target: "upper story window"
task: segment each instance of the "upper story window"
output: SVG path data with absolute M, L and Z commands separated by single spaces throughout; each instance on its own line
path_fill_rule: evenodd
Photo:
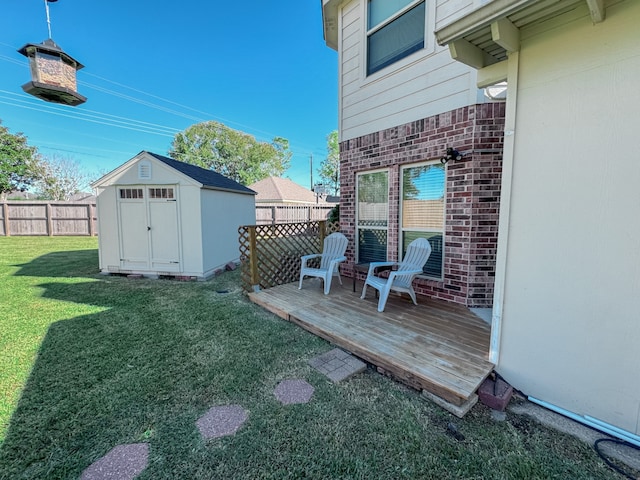
M 367 76 L 425 47 L 425 0 L 368 0 L 367 5 Z

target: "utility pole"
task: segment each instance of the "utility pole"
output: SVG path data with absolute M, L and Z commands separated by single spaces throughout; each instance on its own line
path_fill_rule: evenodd
M 312 191 L 314 186 L 313 183 L 313 155 L 311 152 L 310 157 L 310 188 Z

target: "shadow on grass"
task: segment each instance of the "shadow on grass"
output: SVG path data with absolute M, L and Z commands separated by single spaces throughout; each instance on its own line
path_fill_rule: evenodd
M 48 253 L 38 257 L 27 263 L 14 265 L 20 269 L 13 275 L 18 276 L 47 277 L 81 277 L 94 276 L 99 273 L 98 264 L 98 249 L 92 249 L 90 250 L 78 250 L 54 252 Z
M 92 275 L 95 251 L 48 253 L 23 266 L 16 275 L 42 277 L 88 276 L 97 280 L 77 283 L 62 281 L 39 284 L 43 298 L 103 307 L 105 311 L 57 321 L 49 325 L 31 372 L 10 422 L 6 437 L 0 449 L 0 478 L 78 478 L 85 468 L 119 443 L 152 442 L 152 457 L 160 467 L 153 475 L 164 476 L 169 471 L 193 472 L 200 465 L 196 457 L 206 454 L 194 422 L 204 411 L 216 404 L 243 403 L 253 410 L 256 394 L 262 395 L 263 382 L 282 370 L 282 364 L 303 365 L 308 352 L 324 348 L 323 342 L 281 322 L 265 322 L 263 312 L 246 300 L 239 287 L 238 272 L 228 273 L 210 282 L 184 283 L 173 281 L 136 280 Z M 273 355 L 273 348 L 288 353 L 283 357 Z M 191 457 L 192 463 L 183 465 Z

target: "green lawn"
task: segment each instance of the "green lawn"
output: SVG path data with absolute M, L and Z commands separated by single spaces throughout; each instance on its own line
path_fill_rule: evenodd
M 543 427 L 525 417 L 509 416 L 506 422 L 492 421 L 489 410 L 478 405 L 462 421 L 421 398 L 419 394 L 369 370 L 341 384 L 334 384 L 308 366 L 308 359 L 332 348 L 328 343 L 248 302 L 240 288 L 238 272 L 227 273 L 209 282 L 192 283 L 167 280 L 136 280 L 98 275 L 96 238 L 0 237 L 0 479 L 78 479 L 84 469 L 119 443 L 148 442 L 150 446 L 149 466 L 139 479 L 284 479 L 288 478 L 401 479 L 588 479 L 617 478 L 586 444 Z M 239 404 L 249 411 L 249 420 L 235 436 L 203 442 L 194 421 L 214 405 Z M 281 379 L 304 378 L 316 388 L 310 404 L 281 406 L 272 391 Z M 460 442 L 447 433 L 447 424 L 453 421 L 466 439 Z

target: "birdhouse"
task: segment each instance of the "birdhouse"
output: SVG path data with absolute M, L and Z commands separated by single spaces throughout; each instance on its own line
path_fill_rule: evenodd
M 25 92 L 43 100 L 50 102 L 76 106 L 85 102 L 86 98 L 77 92 L 76 72 L 84 66 L 62 50 L 50 37 L 41 44 L 27 44 L 17 51 L 29 59 L 32 80 L 21 87 Z

